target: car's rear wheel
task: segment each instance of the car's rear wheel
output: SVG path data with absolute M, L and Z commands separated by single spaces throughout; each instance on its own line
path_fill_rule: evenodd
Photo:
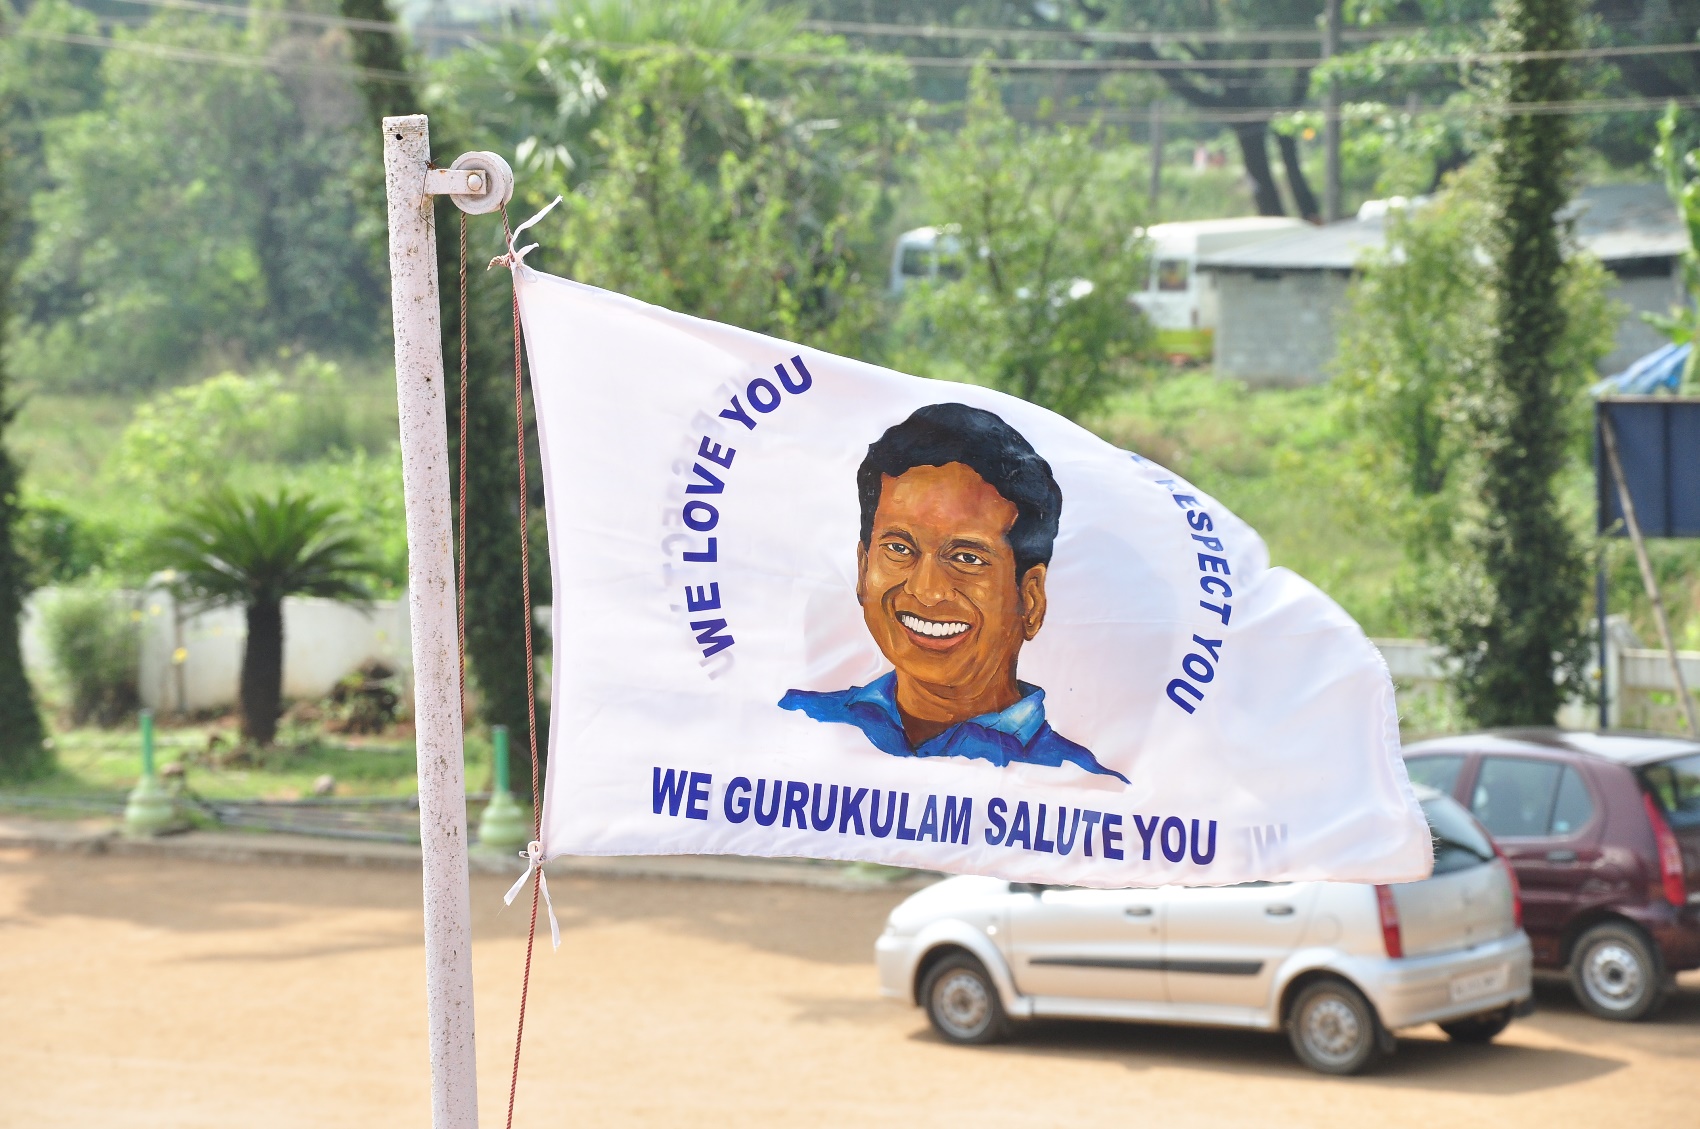
M 1641 930 L 1625 923 L 1607 923 L 1590 928 L 1576 943 L 1571 960 L 1570 978 L 1573 991 L 1583 1007 L 1597 1017 L 1622 1021 L 1636 1021 L 1651 1015 L 1663 1001 L 1665 990 L 1663 969 L 1651 942 Z
M 1505 1030 L 1513 1019 L 1513 1009 L 1508 1006 L 1496 1011 L 1439 1024 L 1441 1028 L 1452 1041 L 1468 1044 L 1485 1044 L 1490 1042 Z
M 996 986 L 982 963 L 967 953 L 957 952 L 944 957 L 928 971 L 923 982 L 921 996 L 931 1024 L 940 1035 L 954 1044 L 976 1045 L 996 1042 L 1008 1037 L 1009 1025 Z
M 1301 990 L 1290 1011 L 1288 1026 L 1291 1043 L 1299 1059 L 1314 1070 L 1332 1075 L 1350 1075 L 1364 1070 L 1378 1058 L 1381 1034 L 1379 1020 L 1373 1007 L 1359 990 L 1343 980 L 1328 978 L 1313 982 Z

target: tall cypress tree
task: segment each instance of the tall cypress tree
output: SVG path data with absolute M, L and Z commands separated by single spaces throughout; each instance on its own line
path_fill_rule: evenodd
M 44 741 L 44 729 L 23 664 L 19 632 L 22 604 L 27 588 L 24 565 L 16 549 L 14 534 L 20 512 L 20 474 L 2 438 L 15 416 L 8 376 L 4 368 L 4 341 L 0 339 L 0 780 L 16 781 L 38 776 L 51 769 L 52 755 Z M 0 336 L 10 323 L 10 302 L 15 265 L 20 257 L 11 243 L 12 219 L 18 201 L 7 174 L 11 163 L 4 137 L 0 134 Z
M 467 658 L 479 703 L 479 719 L 487 724 L 504 724 L 514 733 L 521 762 L 512 776 L 518 793 L 530 792 L 526 744 L 528 701 L 523 636 L 525 621 L 518 516 L 517 452 L 515 442 L 509 283 L 503 272 L 486 270 L 486 263 L 503 250 L 498 217 L 480 216 L 470 218 L 467 286 L 469 387 L 467 489 L 466 636 Z M 439 197 L 435 209 L 451 459 L 459 455 L 458 367 L 459 361 L 458 209 L 445 197 Z M 380 117 L 423 112 L 416 84 L 374 74 L 360 79 L 375 139 Z M 398 34 L 375 30 L 352 31 L 353 62 L 371 72 L 409 73 L 409 60 Z M 396 25 L 388 0 L 341 0 L 342 16 Z M 440 154 L 470 149 L 450 123 L 439 122 L 432 146 Z M 376 208 L 383 213 L 382 180 L 380 168 L 373 178 Z M 539 756 L 546 750 L 546 714 L 539 709 Z M 450 473 L 458 513 L 459 478 Z
M 1582 615 L 1587 588 L 1587 564 L 1578 539 L 1559 507 L 1557 482 L 1571 437 L 1575 375 L 1557 361 L 1566 323 L 1562 300 L 1565 231 L 1557 216 L 1569 197 L 1573 129 L 1563 115 L 1509 112 L 1501 118 L 1492 152 L 1494 294 L 1497 324 L 1492 357 L 1470 422 L 1480 465 L 1481 518 L 1469 536 L 1473 585 L 1452 613 L 1447 643 L 1461 665 L 1456 682 L 1466 713 L 1480 725 L 1550 725 L 1560 704 L 1582 681 L 1587 645 Z M 1559 52 L 1578 46 L 1576 0 L 1501 0 L 1499 51 Z M 1510 104 L 1561 102 L 1578 96 L 1567 61 L 1545 58 L 1504 64 L 1498 95 Z

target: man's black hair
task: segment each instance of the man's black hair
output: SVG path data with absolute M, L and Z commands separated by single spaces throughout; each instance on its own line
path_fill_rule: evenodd
M 1049 465 L 1021 434 L 994 413 L 955 402 L 923 406 L 871 444 L 857 474 L 861 513 L 861 543 L 870 546 L 876 509 L 880 500 L 883 476 L 897 477 L 918 466 L 942 466 L 958 462 L 970 468 L 1003 497 L 1017 507 L 1017 516 L 1007 536 L 1019 580 L 1035 564 L 1049 564 L 1059 524 L 1062 496 Z

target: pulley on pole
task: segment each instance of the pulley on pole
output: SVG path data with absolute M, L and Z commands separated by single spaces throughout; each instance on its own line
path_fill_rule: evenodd
M 392 307 L 409 566 L 408 584 L 414 670 L 414 700 L 423 878 L 428 1022 L 433 1129 L 475 1129 L 478 1122 L 462 716 L 445 389 L 440 330 L 440 301 L 432 196 L 447 195 L 466 213 L 492 212 L 507 202 L 513 189 L 512 171 L 500 157 L 487 153 L 466 153 L 448 169 L 431 168 L 427 117 L 414 115 L 383 118 Z

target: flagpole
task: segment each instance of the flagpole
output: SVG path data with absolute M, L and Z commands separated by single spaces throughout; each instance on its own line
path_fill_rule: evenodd
M 429 1048 L 433 1129 L 476 1129 L 478 1116 L 460 675 L 438 276 L 432 196 L 447 193 L 463 211 L 486 212 L 505 202 L 512 186 L 511 170 L 491 154 L 469 154 L 456 162 L 457 169 L 431 169 L 427 117 L 413 115 L 383 118 L 395 358 L 406 518 L 423 890 Z

